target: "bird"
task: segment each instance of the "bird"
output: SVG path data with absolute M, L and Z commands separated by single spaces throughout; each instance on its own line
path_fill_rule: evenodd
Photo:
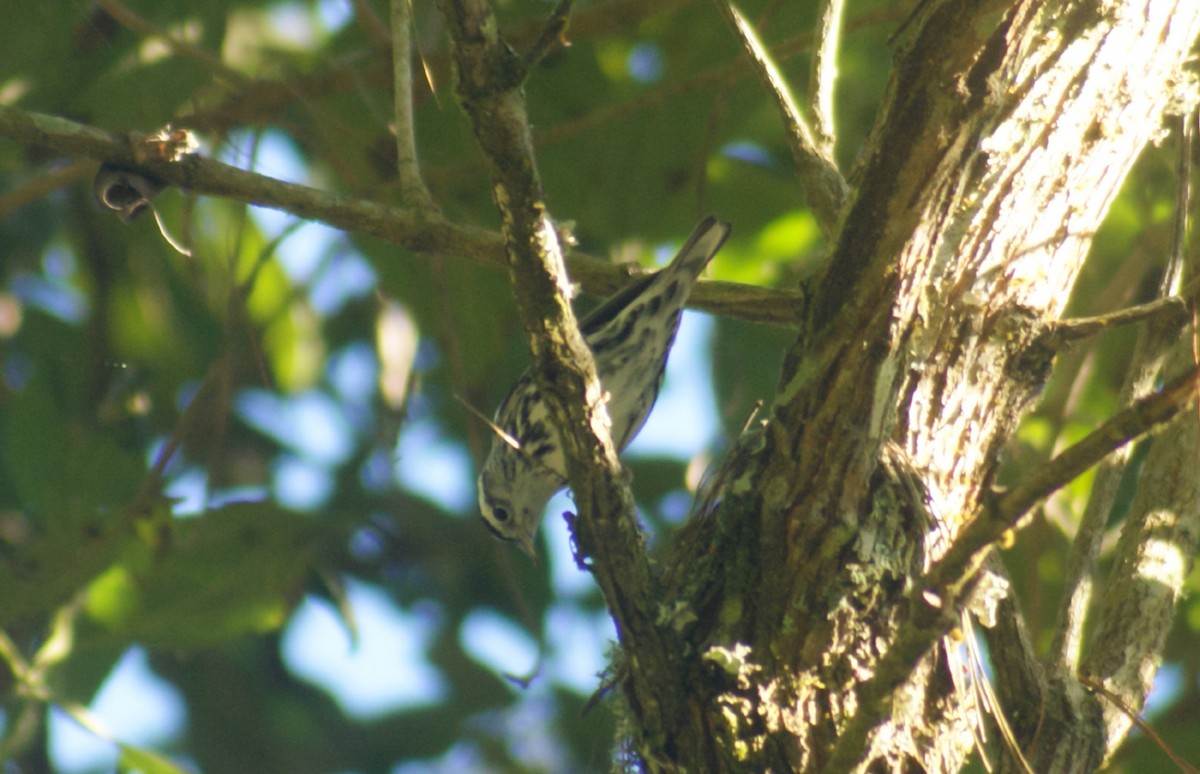
M 619 452 L 639 433 L 657 398 L 669 352 L 677 332 L 682 311 L 699 276 L 730 235 L 732 225 L 709 215 L 698 223 L 668 266 L 635 282 L 606 299 L 580 322 L 580 329 L 593 355 L 611 423 L 611 438 Z M 568 484 L 563 445 L 532 371 L 527 368 L 498 407 L 492 424 L 495 434 L 490 451 L 480 471 L 477 484 L 480 513 L 485 526 L 500 540 L 512 542 L 536 560 L 535 540 L 547 501 Z

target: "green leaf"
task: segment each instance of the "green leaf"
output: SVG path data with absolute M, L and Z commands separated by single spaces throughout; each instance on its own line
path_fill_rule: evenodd
M 313 568 L 319 544 L 328 537 L 329 527 L 266 502 L 233 504 L 175 524 L 166 543 L 146 566 L 135 556 L 125 559 L 98 578 L 90 589 L 86 612 L 114 635 L 139 640 L 150 647 L 183 648 L 212 646 L 248 634 L 276 630 L 285 622 Z
M 32 540 L 18 552 L 0 563 L 0 608 L 0 628 L 5 628 L 17 619 L 40 612 L 48 612 L 64 603 L 115 559 L 120 553 L 120 519 L 115 516 L 97 515 L 90 519 L 82 519 L 76 524 L 65 525 L 58 522 L 51 524 L 45 535 Z
M 119 752 L 118 767 L 119 771 L 131 774 L 190 774 L 187 769 L 182 768 L 164 756 L 153 751 L 122 743 L 118 743 Z
M 65 412 L 57 406 L 49 386 L 42 380 L 36 379 L 15 396 L 0 416 L 0 434 L 3 440 L 0 456 L 18 503 L 38 514 L 62 512 L 66 509 L 67 489 L 61 485 L 61 479 L 48 473 L 55 470 L 60 474 L 67 469 L 68 453 L 66 439 L 70 436 Z

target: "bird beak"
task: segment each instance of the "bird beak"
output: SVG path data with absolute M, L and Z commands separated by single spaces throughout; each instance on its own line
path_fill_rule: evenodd
M 524 536 L 517 541 L 517 542 L 522 551 L 528 555 L 535 564 L 537 564 L 537 554 L 533 540 L 533 536 Z

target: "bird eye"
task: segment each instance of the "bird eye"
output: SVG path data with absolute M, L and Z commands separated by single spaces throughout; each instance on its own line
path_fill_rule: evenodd
M 493 517 L 497 522 L 504 523 L 508 522 L 509 518 L 509 514 L 507 510 L 503 508 L 495 508 L 492 513 Z

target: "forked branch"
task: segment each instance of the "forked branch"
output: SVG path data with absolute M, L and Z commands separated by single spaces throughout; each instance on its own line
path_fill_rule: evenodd
M 754 63 L 760 77 L 768 88 L 782 116 L 787 137 L 811 206 L 823 233 L 828 237 L 833 234 L 843 205 L 848 195 L 848 187 L 830 153 L 830 148 L 818 143 L 796 103 L 786 82 L 753 29 L 737 8 L 726 0 L 717 0 L 717 4 L 738 36 L 743 47 Z
M 397 171 L 400 183 L 402 199 L 406 205 L 420 211 L 431 211 L 435 209 L 433 201 L 421 177 L 416 146 L 413 112 L 412 39 L 411 0 L 391 0 L 391 33 L 392 39 L 394 112 L 397 155 Z

